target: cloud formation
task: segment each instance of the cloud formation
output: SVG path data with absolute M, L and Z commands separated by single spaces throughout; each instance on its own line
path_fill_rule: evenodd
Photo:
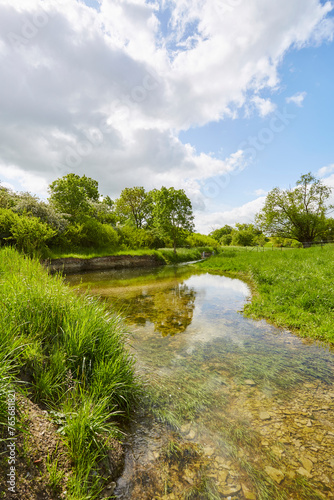
M 289 103 L 293 103 L 299 107 L 302 107 L 304 100 L 307 95 L 307 93 L 305 92 L 299 92 L 290 97 L 286 98 L 286 102 Z
M 56 178 L 70 172 L 89 175 L 99 181 L 101 192 L 116 197 L 125 186 L 143 185 L 148 189 L 166 184 L 185 188 L 199 210 L 205 209 L 205 184 L 210 178 L 244 168 L 245 159 L 241 150 L 223 160 L 200 152 L 178 140 L 179 131 L 236 115 L 243 106 L 254 105 L 262 117 L 276 109 L 273 102 L 261 96 L 261 92 L 269 89 L 273 92 L 279 88 L 278 67 L 287 51 L 331 38 L 334 28 L 327 16 L 332 8 L 330 2 L 324 4 L 317 0 L 253 0 L 222 1 L 208 0 L 100 0 L 100 10 L 95 10 L 76 0 L 0 0 L 0 63 L 3 70 L 0 100 L 0 173 L 10 180 L 17 180 L 24 188 L 45 196 L 47 184 Z M 303 98 L 301 94 L 291 97 L 297 105 L 301 105 Z

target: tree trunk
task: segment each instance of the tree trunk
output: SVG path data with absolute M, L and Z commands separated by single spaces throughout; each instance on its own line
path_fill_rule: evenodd
M 178 253 L 176 251 L 176 240 L 174 240 L 174 254 Z

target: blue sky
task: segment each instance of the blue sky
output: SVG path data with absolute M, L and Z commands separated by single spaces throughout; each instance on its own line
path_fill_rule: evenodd
M 330 2 L 315 0 L 256 0 L 137 0 L 15 0 L 0 0 L 0 62 L 2 70 L 2 91 L 0 97 L 0 179 L 3 184 L 16 190 L 27 190 L 43 198 L 47 198 L 47 185 L 56 178 L 71 172 L 92 177 L 98 181 L 101 193 L 116 198 L 124 187 L 143 185 L 147 190 L 165 185 L 185 189 L 193 204 L 197 230 L 206 233 L 227 223 L 250 222 L 263 205 L 267 191 L 276 186 L 285 188 L 294 186 L 301 174 L 311 171 L 329 185 L 334 186 L 333 108 L 334 46 L 333 6 Z
M 277 106 L 278 110 L 295 116 L 281 133 L 277 133 L 269 144 L 264 144 L 258 139 L 259 147 L 256 157 L 241 174 L 232 177 L 229 184 L 222 197 L 227 205 L 241 204 L 252 200 L 257 189 L 268 191 L 276 186 L 283 187 L 293 186 L 301 174 L 311 171 L 316 175 L 320 168 L 334 163 L 334 130 L 333 123 L 334 101 L 333 96 L 334 72 L 334 43 L 325 43 L 321 47 L 292 50 L 286 56 L 279 69 L 280 89 L 268 95 Z M 241 111 L 239 117 L 209 124 L 203 127 L 196 127 L 180 133 L 181 142 L 192 144 L 198 152 L 211 153 L 218 157 L 230 156 L 245 140 L 248 144 L 252 137 L 257 138 L 262 129 L 268 127 L 272 114 L 264 117 L 253 114 L 247 117 L 245 111 Z M 304 91 L 306 95 L 301 106 L 285 101 L 290 97 Z

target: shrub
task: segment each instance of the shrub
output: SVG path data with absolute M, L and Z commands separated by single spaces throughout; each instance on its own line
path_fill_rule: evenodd
M 186 245 L 188 245 L 192 248 L 209 246 L 210 247 L 217 248 L 219 245 L 217 241 L 213 238 L 209 236 L 197 233 L 193 233 L 186 237 Z
M 32 255 L 36 253 L 42 253 L 46 248 L 46 242 L 50 240 L 56 233 L 48 224 L 41 222 L 38 218 L 26 216 L 18 216 L 10 228 L 12 236 L 16 243 L 17 248 L 27 254 Z

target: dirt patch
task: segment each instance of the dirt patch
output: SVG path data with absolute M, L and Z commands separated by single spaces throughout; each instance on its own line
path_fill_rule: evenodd
M 8 441 L 0 442 L 0 499 L 13 500 L 52 500 L 67 499 L 67 484 L 72 472 L 71 462 L 68 456 L 67 449 L 57 431 L 57 427 L 52 423 L 49 413 L 22 395 L 17 395 L 16 408 L 17 415 L 21 422 L 18 426 L 15 443 L 15 492 L 9 491 L 7 482 L 10 471 L 8 445 Z M 110 450 L 108 456 L 102 464 L 103 477 L 107 479 L 106 486 L 101 498 L 110 497 L 116 485 L 115 481 L 121 473 L 124 465 L 124 452 L 121 444 L 114 439 L 110 439 L 108 446 Z

